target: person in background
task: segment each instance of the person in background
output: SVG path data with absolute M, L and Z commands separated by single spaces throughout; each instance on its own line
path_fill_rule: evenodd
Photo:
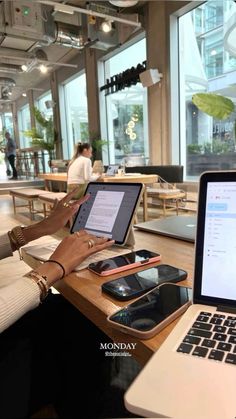
M 13 174 L 12 178 L 9 179 L 13 180 L 16 180 L 18 176 L 17 177 L 17 172 L 15 166 L 16 150 L 16 146 L 15 142 L 11 137 L 9 132 L 6 132 L 5 135 L 6 141 L 6 145 L 5 152 L 9 162 L 12 169 Z
M 75 153 L 68 167 L 67 190 L 69 192 L 77 186 L 79 185 L 79 191 L 76 197 L 77 199 L 84 195 L 87 185 L 91 181 L 96 181 L 101 175 L 97 173 L 92 173 L 92 166 L 91 162 L 92 152 L 92 146 L 88 143 L 77 143 Z
M 0 417 L 5 419 L 28 418 L 43 406 L 53 404 L 60 418 L 87 417 L 94 417 L 96 401 L 100 398 L 99 389 L 104 388 L 105 381 L 109 379 L 109 373 L 104 375 L 102 353 L 99 349 L 100 343 L 108 339 L 93 324 L 59 294 L 50 293 L 50 287 L 67 275 L 88 256 L 112 245 L 106 238 L 98 238 L 89 234 L 85 231 L 81 231 L 64 238 L 52 255 L 50 259 L 22 277 L 11 271 L 11 281 L 4 285 L 5 277 L 1 277 L 0 284 L 0 392 L 1 396 L 0 411 Z M 16 226 L 6 234 L 0 236 L 0 259 L 12 256 L 12 252 L 29 242 L 45 235 L 52 234 L 65 225 L 78 209 L 79 205 L 89 199 L 89 194 L 78 201 L 70 201 L 78 191 L 74 190 L 58 203 L 54 211 L 50 216 L 39 223 L 26 227 Z M 89 367 L 84 375 L 81 370 L 81 362 Z M 76 385 L 78 379 L 82 385 Z M 89 376 L 91 370 L 93 377 Z

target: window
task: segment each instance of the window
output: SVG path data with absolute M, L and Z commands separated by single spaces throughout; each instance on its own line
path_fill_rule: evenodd
M 87 93 L 86 90 L 86 79 L 85 74 L 81 74 L 72 80 L 67 82 L 63 85 L 61 98 L 62 102 L 61 105 L 61 109 L 65 109 L 65 115 L 61 114 L 62 128 L 62 138 L 68 140 L 63 142 L 63 152 L 64 158 L 71 158 L 74 152 L 74 145 L 79 141 L 83 142 L 87 142 L 89 138 L 88 127 Z
M 52 96 L 50 91 L 46 93 L 38 98 L 35 102 L 35 107 L 40 110 L 40 111 L 44 116 L 47 120 L 48 119 L 53 116 L 53 110 L 51 105 L 51 107 L 47 107 L 46 104 L 47 101 L 52 101 Z
M 31 140 L 30 138 L 25 136 L 24 133 L 26 131 L 31 129 L 31 125 L 30 112 L 29 105 L 27 104 L 19 110 L 18 114 L 19 132 L 20 144 L 20 148 L 26 148 L 31 146 Z
M 2 114 L 2 129 L 9 132 L 12 136 L 14 135 L 13 124 L 13 120 L 12 113 L 10 112 L 6 112 Z
M 181 162 L 185 167 L 187 179 L 194 179 L 205 170 L 213 170 L 236 169 L 235 111 L 227 120 L 218 120 L 198 110 L 194 105 L 192 101 L 193 94 L 203 92 L 210 92 L 230 98 L 236 105 L 236 55 L 231 54 L 235 45 L 230 45 L 230 39 L 226 38 L 227 33 L 236 33 L 236 27 L 230 19 L 234 14 L 236 18 L 236 3 L 232 0 L 209 0 L 209 1 L 179 18 L 179 80 L 180 116 Z
M 137 164 L 145 164 L 145 159 L 149 157 L 148 140 L 147 103 L 147 89 L 142 87 L 141 82 L 112 94 L 105 96 L 104 92 L 100 93 L 105 101 L 106 113 L 106 125 L 101 120 L 102 130 L 102 137 L 107 137 L 109 146 L 109 159 L 111 163 L 119 163 L 123 161 L 131 165 L 132 161 Z M 105 75 L 105 80 L 132 67 L 136 67 L 140 63 L 146 60 L 146 40 L 143 39 L 104 62 Z

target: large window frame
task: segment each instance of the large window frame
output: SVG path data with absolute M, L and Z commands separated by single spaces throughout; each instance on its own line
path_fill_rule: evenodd
M 30 109 L 29 104 L 27 104 L 25 105 L 19 109 L 18 114 L 19 135 L 19 137 L 20 148 L 29 148 L 31 145 L 31 139 L 25 136 L 24 135 L 24 131 L 32 129 L 31 128 Z M 28 116 L 27 114 L 28 112 Z
M 100 92 L 99 98 L 100 108 L 100 119 L 101 133 L 102 137 L 108 141 L 108 147 L 104 147 L 103 152 L 103 161 L 105 164 L 112 163 L 127 163 L 127 165 L 132 164 L 132 160 L 138 164 L 142 161 L 144 165 L 149 159 L 148 119 L 148 112 L 147 89 L 140 91 L 144 98 L 143 104 L 141 109 L 143 122 L 141 126 L 139 122 L 134 121 L 137 125 L 134 129 L 134 134 L 141 136 L 138 132 L 136 134 L 135 130 L 143 130 L 143 134 L 142 137 L 146 137 L 142 144 L 134 144 L 133 147 L 135 151 L 135 145 L 137 151 L 132 152 L 131 145 L 127 137 L 127 145 L 124 144 L 125 149 L 120 151 L 120 143 L 122 141 L 117 142 L 114 137 L 115 125 L 114 118 L 109 117 L 111 113 L 117 112 L 117 105 L 119 110 L 122 97 L 129 97 L 129 88 L 125 88 L 125 89 L 107 96 L 104 92 Z M 116 72 L 114 68 L 111 74 L 108 70 L 109 66 L 109 61 L 113 58 L 118 58 L 118 55 L 139 42 L 146 40 L 144 32 L 125 44 L 120 48 L 102 57 L 98 63 L 98 71 L 99 87 L 105 84 L 107 79 L 131 67 L 143 62 L 146 58 L 143 59 L 139 57 L 135 63 L 128 63 L 120 67 Z M 138 108 L 137 104 L 132 105 L 131 102 L 124 107 L 124 112 L 127 112 L 127 121 L 124 121 L 124 132 L 126 133 L 127 127 L 133 117 L 132 115 L 132 106 L 134 110 Z M 136 94 L 139 95 L 138 91 L 139 83 L 134 87 L 134 92 L 131 91 L 130 98 L 135 92 L 135 88 L 137 90 Z M 116 106 L 112 100 L 115 97 L 116 94 Z M 130 148 L 130 152 L 126 151 L 125 150 Z M 127 103 L 124 98 L 123 103 Z M 118 145 L 119 149 L 114 149 Z
M 88 134 L 85 139 L 83 134 L 82 136 L 75 135 L 73 128 L 73 120 L 70 107 L 69 100 L 69 88 L 67 91 L 68 84 L 76 82 L 77 79 L 81 78 L 82 82 L 85 83 L 84 87 L 86 93 L 86 77 L 85 70 L 82 70 L 60 84 L 59 89 L 60 107 L 61 129 L 63 142 L 62 143 L 63 151 L 63 155 L 65 159 L 71 159 L 74 153 L 74 148 L 75 144 L 79 141 L 88 141 Z M 79 120 L 79 124 L 77 127 L 77 131 L 81 133 L 82 128 L 88 133 L 88 104 L 86 101 L 86 106 L 78 110 L 79 112 L 83 112 L 83 109 L 85 109 L 86 116 L 84 117 L 85 121 Z

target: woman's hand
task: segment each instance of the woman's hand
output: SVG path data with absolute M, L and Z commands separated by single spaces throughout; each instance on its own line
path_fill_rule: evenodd
M 56 232 L 67 224 L 67 223 L 73 216 L 78 210 L 79 206 L 81 205 L 89 199 L 90 195 L 86 195 L 78 200 L 72 201 L 71 200 L 78 192 L 79 188 L 75 188 L 73 191 L 68 194 L 61 200 L 56 202 L 52 212 L 46 219 L 41 222 L 43 229 L 46 230 L 46 234 L 52 234 Z
M 51 256 L 50 259 L 55 261 L 62 265 L 65 270 L 65 274 L 67 275 L 77 266 L 81 263 L 89 256 L 94 253 L 98 252 L 111 246 L 114 244 L 114 241 L 109 240 L 106 238 L 99 238 L 87 233 L 87 232 L 83 230 L 64 238 Z M 46 275 L 48 282 L 49 286 L 53 285 L 57 280 L 61 278 L 62 274 L 62 268 L 58 264 L 50 263 L 45 262 L 42 266 L 37 269 L 37 272 L 41 275 Z
M 31 241 L 35 240 L 43 236 L 53 234 L 61 228 L 66 225 L 66 224 L 78 210 L 79 206 L 85 202 L 89 199 L 90 195 L 87 195 L 78 200 L 72 201 L 71 200 L 78 192 L 78 188 L 75 188 L 72 192 L 68 194 L 61 200 L 55 204 L 53 211 L 49 216 L 40 222 L 26 227 L 23 231 L 23 234 L 27 243 Z

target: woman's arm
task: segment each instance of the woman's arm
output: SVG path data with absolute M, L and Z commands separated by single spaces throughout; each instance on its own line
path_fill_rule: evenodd
M 100 174 L 93 174 L 92 171 L 92 164 L 90 159 L 88 158 L 87 157 L 84 163 L 84 178 L 85 182 L 94 181 L 96 181 L 100 176 Z
M 79 200 L 70 202 L 74 195 L 75 196 L 78 191 L 78 187 L 70 193 L 65 196 L 61 201 L 57 202 L 53 212 L 48 217 L 44 219 L 40 222 L 26 227 L 18 226 L 15 227 L 8 233 L 9 238 L 8 242 L 4 234 L 4 238 L 2 238 L 3 244 L 1 249 L 1 237 L 0 240 L 0 259 L 5 257 L 12 256 L 12 251 L 17 250 L 24 245 L 45 235 L 50 235 L 54 233 L 64 226 L 73 216 L 77 211 L 80 205 L 87 201 L 89 199 L 89 195 L 83 197 Z M 9 240 L 10 240 L 11 247 L 11 251 L 9 253 Z
M 17 274 L 13 283 L 5 287 L 0 288 L 0 333 L 6 329 L 26 313 L 30 310 L 34 309 L 45 296 L 48 290 L 56 281 L 60 280 L 63 276 L 68 274 L 78 265 L 84 261 L 87 257 L 112 245 L 115 241 L 108 241 L 107 238 L 98 238 L 89 234 L 84 231 L 73 234 L 63 239 L 51 257 L 49 261 L 44 263 L 34 271 L 30 272 L 20 279 Z

